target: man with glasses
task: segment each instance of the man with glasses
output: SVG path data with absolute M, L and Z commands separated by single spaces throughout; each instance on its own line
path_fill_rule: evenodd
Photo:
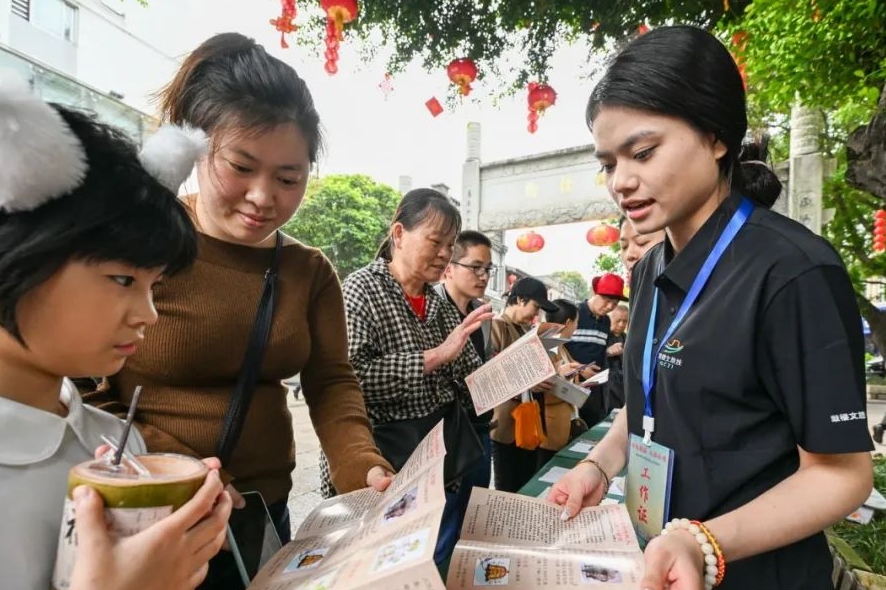
M 463 319 L 483 303 L 482 298 L 495 270 L 492 264 L 492 244 L 488 237 L 479 232 L 467 230 L 461 232 L 456 239 L 451 260 L 444 272 L 441 283 L 434 286 L 438 293 L 455 308 Z M 466 410 L 471 417 L 475 430 L 485 450 L 485 457 L 472 472 L 465 475 L 461 483 L 456 502 L 448 504 L 442 520 L 440 535 L 458 537 L 472 487 L 489 488 L 491 476 L 491 445 L 489 433 L 492 410 L 478 417 L 470 405 Z M 480 359 L 485 363 L 491 356 L 490 322 L 484 322 L 479 330 L 475 330 L 471 335 L 471 342 Z
M 492 245 L 488 237 L 477 231 L 465 230 L 457 236 L 451 261 L 444 272 L 442 282 L 437 287 L 438 293 L 456 307 L 463 318 L 481 304 L 487 286 L 496 268 L 492 264 Z M 472 343 L 477 353 L 484 362 L 490 357 L 490 329 L 489 322 L 482 324 L 482 329 L 474 332 L 471 336 Z

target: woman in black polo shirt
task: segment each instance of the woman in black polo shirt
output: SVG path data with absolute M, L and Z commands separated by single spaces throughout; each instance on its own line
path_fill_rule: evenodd
M 602 499 L 606 481 L 624 468 L 627 455 L 645 447 L 673 450 L 673 477 L 667 518 L 694 519 L 669 524 L 669 534 L 654 538 L 646 548 L 646 572 L 639 588 L 655 590 L 712 587 L 747 590 L 830 590 L 832 562 L 821 530 L 857 508 L 872 490 L 871 441 L 866 431 L 861 324 L 853 289 L 840 258 L 830 245 L 801 225 L 770 210 L 782 187 L 764 162 L 766 145 L 741 146 L 748 126 L 742 79 L 727 49 L 709 33 L 693 27 L 661 27 L 635 39 L 617 56 L 589 99 L 587 118 L 611 195 L 640 234 L 665 229 L 668 237 L 635 267 L 632 280 L 631 331 L 623 354 L 627 404 L 604 439 L 577 467 L 555 485 L 549 498 L 565 506 L 564 519 Z

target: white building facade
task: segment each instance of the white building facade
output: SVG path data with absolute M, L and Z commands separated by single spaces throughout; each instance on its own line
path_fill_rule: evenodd
M 159 88 L 170 79 L 178 64 L 177 60 L 138 36 L 131 25 L 138 24 L 140 14 L 133 12 L 131 18 L 126 12 L 146 10 L 132 0 L 0 0 L 0 68 L 12 69 L 30 81 L 35 91 L 44 99 L 95 111 L 105 121 L 121 128 L 139 140 L 155 126 L 148 91 Z

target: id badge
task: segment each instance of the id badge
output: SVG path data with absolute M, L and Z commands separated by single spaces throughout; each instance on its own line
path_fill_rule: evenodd
M 631 433 L 625 502 L 634 526 L 642 545 L 659 534 L 668 520 L 674 455 L 673 450 L 655 442 L 645 443 L 642 437 Z

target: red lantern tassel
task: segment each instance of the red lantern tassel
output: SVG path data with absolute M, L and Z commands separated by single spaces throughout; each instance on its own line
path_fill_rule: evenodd
M 294 23 L 297 13 L 295 0 L 281 0 L 281 14 L 278 18 L 270 20 L 270 24 L 281 33 L 280 41 L 281 47 L 285 49 L 289 48 L 285 35 L 296 31 L 298 27 Z

